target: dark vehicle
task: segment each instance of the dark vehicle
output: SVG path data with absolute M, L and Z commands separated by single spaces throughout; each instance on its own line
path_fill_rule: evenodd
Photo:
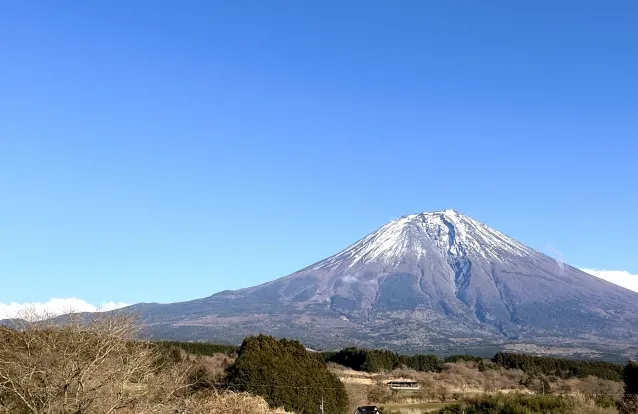
M 375 406 L 361 406 L 353 413 L 355 414 L 384 414 Z

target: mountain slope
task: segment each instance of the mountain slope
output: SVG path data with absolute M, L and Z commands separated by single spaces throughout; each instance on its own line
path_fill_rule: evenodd
M 224 291 L 204 299 L 167 305 L 143 304 L 133 306 L 148 321 L 152 335 L 185 339 L 208 339 L 238 341 L 246 335 L 261 332 L 298 338 L 313 346 L 325 347 L 349 345 L 380 346 L 414 350 L 501 343 L 505 341 L 572 344 L 627 343 L 638 340 L 638 294 L 599 279 L 538 252 L 495 230 L 453 210 L 409 215 L 389 223 L 339 253 L 288 276 L 259 286 L 235 291 Z

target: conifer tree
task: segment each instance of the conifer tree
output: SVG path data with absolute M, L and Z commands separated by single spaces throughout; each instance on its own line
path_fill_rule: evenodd
M 348 399 L 345 388 L 339 379 L 329 371 L 323 361 L 307 351 L 303 345 L 297 341 L 283 339 L 278 341 L 270 336 L 260 335 L 246 338 L 241 347 L 236 361 L 227 371 L 228 386 L 233 390 L 243 391 L 262 396 L 273 407 L 282 407 L 289 411 L 308 413 L 318 413 L 320 404 L 323 399 L 325 413 L 346 414 Z
M 628 414 L 638 413 L 638 364 L 630 360 L 626 365 L 623 371 L 624 391 L 625 391 L 622 403 L 621 404 L 621 412 Z

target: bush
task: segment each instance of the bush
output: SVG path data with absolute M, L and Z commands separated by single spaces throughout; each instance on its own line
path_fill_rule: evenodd
M 283 339 L 279 341 L 270 336 L 261 335 L 246 338 L 240 348 L 235 362 L 228 370 L 226 379 L 230 389 L 262 396 L 273 407 L 283 407 L 290 411 L 311 413 L 316 412 L 323 397 L 325 412 L 336 413 L 346 413 L 348 405 L 348 397 L 344 386 L 337 376 L 329 372 L 324 362 L 308 352 L 302 344 L 297 341 Z
M 617 404 L 617 400 L 612 397 L 614 396 L 607 395 L 598 395 L 594 397 L 594 402 L 597 407 L 606 408 L 615 408 Z
M 248 413 L 253 414 L 287 414 L 283 409 L 271 409 L 262 397 L 255 396 L 245 393 L 224 392 L 220 393 L 214 392 L 203 392 L 181 400 L 163 410 L 157 412 L 163 414 L 185 413 L 192 414 L 244 414 Z
M 190 354 L 204 356 L 212 356 L 219 353 L 227 355 L 235 355 L 239 348 L 238 346 L 200 342 L 190 342 L 168 341 L 158 341 L 157 344 L 164 348 L 176 348 L 181 349 Z
M 474 398 L 469 398 L 459 403 L 451 405 L 439 410 L 439 414 L 497 414 L 550 413 L 555 414 L 570 413 L 573 407 L 572 401 L 561 397 L 549 396 L 528 396 L 520 395 L 497 396 Z
M 195 414 L 286 414 L 282 409 L 271 409 L 263 398 L 240 393 L 220 392 L 214 388 L 209 372 L 203 367 L 184 360 L 183 353 L 179 348 L 140 341 L 135 338 L 139 328 L 134 317 L 123 313 L 66 316 L 62 318 L 45 320 L 38 319 L 13 328 L 0 327 L 0 414 L 136 414 L 143 413 L 166 414 L 184 413 Z
M 217 384 L 216 384 L 214 376 L 203 366 L 198 366 L 193 369 L 190 373 L 188 377 L 188 381 L 190 385 L 191 390 L 195 392 L 205 390 L 211 389 L 215 389 Z
M 367 399 L 370 402 L 378 404 L 382 404 L 390 402 L 392 398 L 393 394 L 391 390 L 387 386 L 381 385 L 377 385 L 369 390 Z
M 152 344 L 135 340 L 135 335 L 138 331 L 133 316 L 113 314 L 82 317 L 76 315 L 57 320 L 33 321 L 15 329 L 0 326 L 0 412 L 16 413 L 79 414 L 96 414 L 147 409 L 163 404 L 183 389 L 184 381 L 190 368 L 177 360 L 174 352 L 161 352 Z

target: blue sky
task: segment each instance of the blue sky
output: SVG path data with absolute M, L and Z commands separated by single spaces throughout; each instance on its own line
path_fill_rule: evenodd
M 638 230 L 638 115 L 638 6 L 635 2 L 563 1 L 510 2 L 376 1 L 246 1 L 220 2 L 180 1 L 7 1 L 0 8 L 0 303 L 44 302 L 52 298 L 79 298 L 90 303 L 186 300 L 263 282 L 285 275 L 336 252 L 393 218 L 410 213 L 454 208 L 544 252 L 579 267 L 626 271 L 626 279 L 638 273 L 636 234 Z

